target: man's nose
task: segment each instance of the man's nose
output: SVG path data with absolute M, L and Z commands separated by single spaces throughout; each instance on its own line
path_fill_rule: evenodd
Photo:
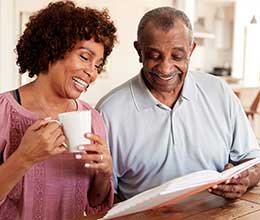
M 159 68 L 159 70 L 161 73 L 166 75 L 173 71 L 174 67 L 173 63 L 167 59 L 165 59 L 160 63 Z

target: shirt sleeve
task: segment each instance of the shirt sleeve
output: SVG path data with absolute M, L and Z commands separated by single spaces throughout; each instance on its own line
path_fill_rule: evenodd
M 4 161 L 4 151 L 6 144 L 6 140 L 0 136 L 0 166 Z M 6 198 L 7 197 L 0 197 L 0 206 L 3 204 Z
M 4 94 L 1 94 L 0 97 L 0 125 L 1 123 L 0 130 L 0 165 L 3 163 L 5 158 L 4 151 L 7 144 L 7 139 L 6 141 L 7 135 L 6 131 L 7 133 L 8 128 L 7 128 L 9 117 L 8 117 L 10 110 L 7 100 Z M 6 198 L 7 197 L 1 198 L 0 196 L 0 206 L 5 202 Z
M 91 207 L 87 205 L 87 206 L 85 210 L 87 215 L 92 215 L 102 212 L 104 212 L 108 210 L 113 206 L 114 198 L 113 181 L 111 177 L 110 183 L 111 187 L 110 186 L 110 191 L 107 197 L 104 202 L 100 205 L 99 205 L 96 207 Z
M 230 160 L 235 162 L 239 162 L 241 160 L 258 157 L 260 157 L 260 150 L 258 142 L 249 121 L 239 100 L 234 94 L 231 94 L 235 97 L 232 97 L 232 101 L 233 123 L 233 137 L 231 149 L 230 154 Z

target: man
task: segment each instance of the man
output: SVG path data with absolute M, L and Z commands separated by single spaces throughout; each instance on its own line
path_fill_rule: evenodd
M 221 171 L 250 158 L 260 157 L 260 152 L 254 135 L 238 99 L 224 82 L 214 77 L 204 73 L 188 73 L 190 58 L 195 47 L 192 28 L 188 17 L 181 11 L 168 7 L 163 7 L 147 12 L 140 21 L 138 29 L 138 39 L 134 44 L 139 56 L 139 61 L 144 65 L 139 74 L 122 85 L 113 90 L 98 102 L 97 108 L 102 114 L 107 128 L 108 138 L 113 160 L 115 188 L 116 192 L 121 199 L 127 199 L 150 188 L 157 186 L 168 180 L 200 170 L 209 169 Z M 228 198 L 239 198 L 249 188 L 257 184 L 260 178 L 259 166 L 255 166 L 240 175 L 209 190 L 213 193 Z

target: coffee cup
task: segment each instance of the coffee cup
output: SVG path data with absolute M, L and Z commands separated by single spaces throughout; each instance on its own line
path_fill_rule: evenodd
M 83 110 L 85 111 L 79 111 L 67 112 L 58 114 L 58 120 L 49 120 L 49 122 L 54 122 L 58 123 L 62 125 L 65 136 L 66 136 L 67 142 L 67 143 L 63 145 L 68 148 L 69 151 L 75 153 L 80 152 L 82 151 L 78 149 L 78 146 L 86 144 L 90 144 L 90 140 L 85 137 L 85 133 L 90 133 L 91 131 L 91 111 L 87 110 Z

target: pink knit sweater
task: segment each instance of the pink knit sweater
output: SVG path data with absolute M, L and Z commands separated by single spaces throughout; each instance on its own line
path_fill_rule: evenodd
M 74 159 L 73 154 L 65 153 L 34 165 L 17 184 L 6 197 L 0 200 L 0 220 L 14 220 L 18 219 L 25 220 L 71 220 L 83 216 L 84 210 L 88 213 L 92 214 L 106 210 L 112 206 L 113 202 L 113 185 L 111 180 L 111 188 L 109 198 L 101 205 L 94 208 L 90 207 L 88 202 L 87 195 L 91 182 L 92 176 L 84 166 L 83 162 Z M 19 105 L 9 91 L 0 95 L 0 151 L 3 156 L 5 161 L 17 148 L 23 135 L 28 127 L 38 118 L 37 114 L 31 112 Z M 78 110 L 92 110 L 92 132 L 99 135 L 105 140 L 105 130 L 102 118 L 95 110 L 83 101 L 78 101 Z

